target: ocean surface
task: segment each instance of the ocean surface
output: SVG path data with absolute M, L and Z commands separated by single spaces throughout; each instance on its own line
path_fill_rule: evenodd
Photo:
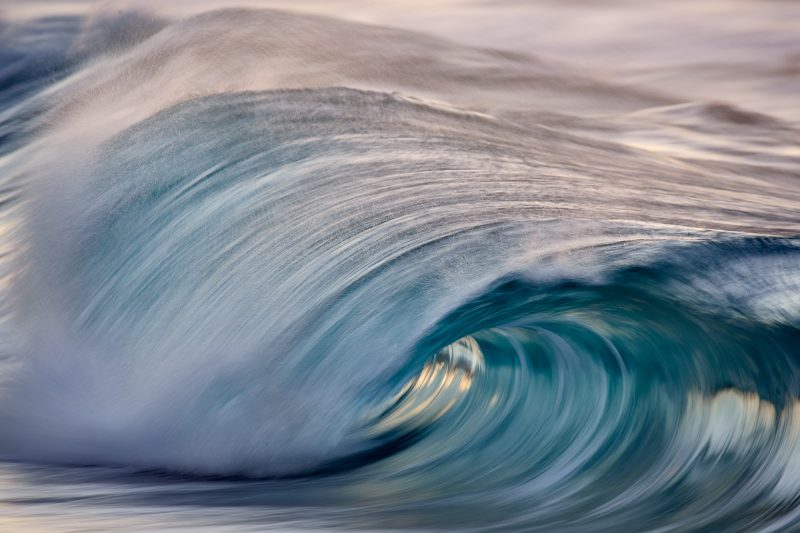
M 619 531 L 800 531 L 800 3 L 776 0 L 580 1 L 362 1 L 111 3 L 6 0 L 0 7 L 0 531 Z

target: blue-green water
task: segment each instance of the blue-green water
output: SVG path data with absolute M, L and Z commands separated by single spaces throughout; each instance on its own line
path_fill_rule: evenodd
M 800 166 L 797 122 L 780 89 L 752 89 L 771 104 L 748 109 L 749 91 L 711 102 L 609 73 L 607 79 L 530 55 L 459 45 L 438 37 L 335 19 L 265 10 L 223 10 L 187 16 L 103 10 L 92 13 L 6 21 L 0 34 L 0 154 L 2 256 L 0 390 L 0 530 L 156 530 L 182 528 L 233 530 L 407 529 L 581 531 L 792 530 L 800 527 Z

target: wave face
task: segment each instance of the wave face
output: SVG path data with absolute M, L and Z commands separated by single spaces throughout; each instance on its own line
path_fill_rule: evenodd
M 231 506 L 312 508 L 329 523 L 351 527 L 534 530 L 776 530 L 800 528 L 800 169 L 794 123 L 718 102 L 685 102 L 647 89 L 592 79 L 533 56 L 460 46 L 434 37 L 331 19 L 266 10 L 223 10 L 173 20 L 136 12 L 83 15 L 5 24 L 0 55 L 0 154 L 3 282 L 0 365 L 0 458 L 17 463 L 110 467 L 188 476 L 161 489 L 159 498 Z M 160 505 L 142 494 L 126 498 L 127 505 Z

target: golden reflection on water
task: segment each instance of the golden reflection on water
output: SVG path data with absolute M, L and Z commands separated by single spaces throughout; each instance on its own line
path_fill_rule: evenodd
M 467 336 L 444 348 L 433 358 L 427 362 L 420 373 L 409 381 L 381 410 L 384 414 L 370 429 L 370 434 L 379 434 L 411 425 L 422 426 L 432 423 L 450 411 L 469 390 L 473 384 L 474 374 L 483 367 L 483 355 L 477 342 L 471 337 Z

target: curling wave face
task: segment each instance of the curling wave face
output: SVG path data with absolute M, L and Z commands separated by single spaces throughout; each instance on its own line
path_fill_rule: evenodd
M 587 531 L 660 527 L 730 529 L 797 527 L 800 462 L 800 187 L 795 125 L 721 104 L 682 104 L 662 95 L 593 80 L 528 56 L 468 48 L 430 37 L 327 19 L 268 11 L 227 10 L 172 21 L 138 13 L 13 26 L 3 45 L 19 69 L 0 70 L 3 270 L 0 376 L 0 458 L 31 463 L 114 466 L 195 476 L 220 476 L 293 505 L 339 506 L 333 522 L 391 527 L 464 527 Z M 25 41 L 39 34 L 52 62 L 46 75 L 32 67 Z M 614 118 L 576 118 L 597 101 L 620 114 Z M 547 102 L 558 111 L 543 113 L 529 101 Z M 748 153 L 763 154 L 756 167 Z

